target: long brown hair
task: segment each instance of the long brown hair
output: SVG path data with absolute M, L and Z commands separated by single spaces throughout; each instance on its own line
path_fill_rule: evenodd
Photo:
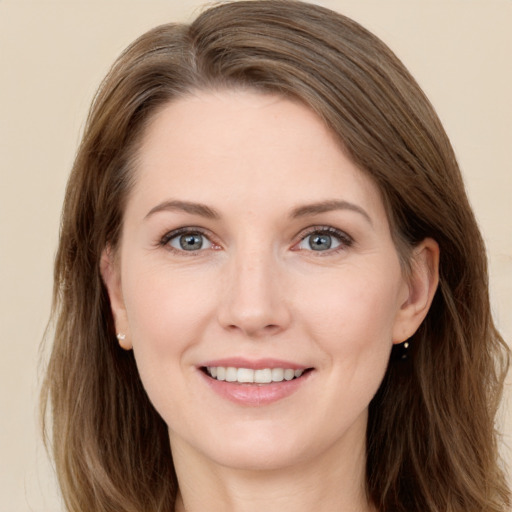
M 99 270 L 100 255 L 107 245 L 116 248 L 136 161 L 137 144 L 156 111 L 171 100 L 198 89 L 245 87 L 282 94 L 303 101 L 327 123 L 353 161 L 377 183 L 386 205 L 397 248 L 406 263 L 408 250 L 427 236 L 436 239 L 441 249 L 440 283 L 429 314 L 410 342 L 409 358 L 392 357 L 384 381 L 370 405 L 367 439 L 367 491 L 369 500 L 382 512 L 504 512 L 510 504 L 510 493 L 499 465 L 494 421 L 508 364 L 508 349 L 494 326 L 490 311 L 485 248 L 469 204 L 452 147 L 429 101 L 396 56 L 378 39 L 352 20 L 321 7 L 289 0 L 260 0 L 229 3 L 205 11 L 191 25 L 169 24 L 153 29 L 134 42 L 119 58 L 97 92 L 67 188 L 55 267 L 54 300 L 55 339 L 42 394 L 42 418 L 51 413 L 54 458 L 61 487 L 69 512 L 173 511 L 177 489 L 166 425 L 153 408 L 141 384 L 132 353 L 121 350 L 116 340 L 109 303 Z

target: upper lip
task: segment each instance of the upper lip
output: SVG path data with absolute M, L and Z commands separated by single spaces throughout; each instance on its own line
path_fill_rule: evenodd
M 232 357 L 230 358 L 226 358 L 211 360 L 205 362 L 199 365 L 199 367 L 226 367 L 245 368 L 257 370 L 258 369 L 269 369 L 278 368 L 298 370 L 304 370 L 311 367 L 306 365 L 300 364 L 294 362 L 271 358 L 248 359 L 241 357 Z

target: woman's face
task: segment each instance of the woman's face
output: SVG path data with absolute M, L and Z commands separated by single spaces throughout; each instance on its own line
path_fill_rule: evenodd
M 127 204 L 119 256 L 114 263 L 104 256 L 103 273 L 110 294 L 117 330 L 126 333 L 125 348 L 133 348 L 140 375 L 151 401 L 168 426 L 174 453 L 190 453 L 214 463 L 241 468 L 274 468 L 330 454 L 363 449 L 368 405 L 384 376 L 392 344 L 406 339 L 420 322 L 410 320 L 411 286 L 404 279 L 381 198 L 374 184 L 347 158 L 320 119 L 305 106 L 278 96 L 251 92 L 199 92 L 171 103 L 158 113 L 147 129 L 137 162 L 136 181 Z

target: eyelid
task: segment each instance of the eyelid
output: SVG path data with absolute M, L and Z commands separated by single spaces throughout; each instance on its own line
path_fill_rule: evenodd
M 316 225 L 303 229 L 298 236 L 299 240 L 293 244 L 291 250 L 298 251 L 304 250 L 305 251 L 318 252 L 318 255 L 325 253 L 334 253 L 351 247 L 354 243 L 354 239 L 344 231 L 332 226 L 324 225 Z M 209 231 L 197 226 L 184 226 L 167 232 L 159 238 L 157 245 L 166 248 L 171 251 L 181 254 L 192 255 L 209 250 L 217 250 L 221 248 L 220 244 L 218 243 Z M 195 233 L 202 235 L 210 242 L 211 246 L 207 248 L 190 251 L 183 250 L 170 246 L 169 241 L 181 235 Z M 299 248 L 297 246 L 308 237 L 316 233 L 325 234 L 335 237 L 339 242 L 339 246 L 323 251 L 316 251 Z
M 317 252 L 319 255 L 329 253 L 335 253 L 339 251 L 344 250 L 350 247 L 354 244 L 354 239 L 344 231 L 332 226 L 320 225 L 314 225 L 316 226 L 311 226 L 302 231 L 299 235 L 299 240 L 293 245 L 292 250 L 298 251 L 302 250 L 310 252 Z M 307 237 L 316 233 L 323 234 L 327 234 L 336 238 L 340 242 L 339 246 L 323 251 L 316 251 L 296 247 L 307 238 Z
M 220 245 L 216 242 L 208 231 L 202 228 L 194 226 L 185 226 L 167 232 L 159 238 L 157 245 L 165 248 L 172 252 L 190 256 L 205 251 L 220 248 Z M 184 250 L 173 247 L 168 243 L 175 238 L 187 234 L 199 234 L 205 238 L 210 242 L 211 246 L 206 248 L 202 248 L 197 250 L 189 251 Z

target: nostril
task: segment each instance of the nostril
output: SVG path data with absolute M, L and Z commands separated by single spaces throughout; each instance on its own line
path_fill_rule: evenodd
M 260 334 L 272 334 L 277 332 L 282 329 L 279 325 L 275 324 L 270 324 L 262 326 L 262 327 L 256 324 L 242 323 L 240 324 L 242 325 L 230 324 L 226 326 L 227 330 L 236 331 L 238 330 L 245 333 L 250 336 L 257 336 Z
M 270 324 L 266 326 L 265 329 L 268 332 L 273 332 L 280 331 L 281 329 L 281 327 L 279 325 L 275 324 Z

